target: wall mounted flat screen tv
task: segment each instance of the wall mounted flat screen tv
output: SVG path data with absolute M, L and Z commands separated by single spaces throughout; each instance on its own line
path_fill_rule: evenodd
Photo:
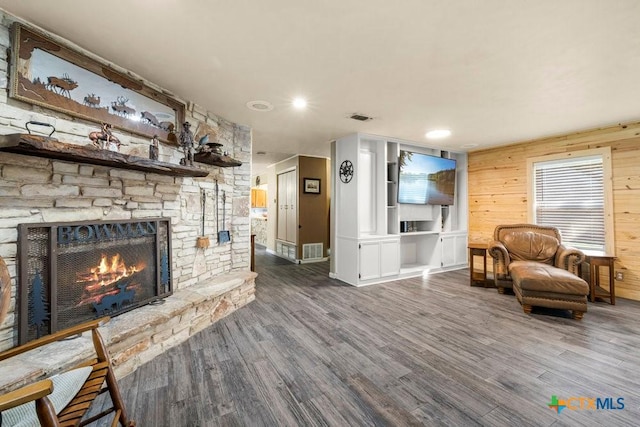
M 401 150 L 399 160 L 398 203 L 407 204 L 453 205 L 455 197 L 456 160 L 444 158 L 413 152 Z

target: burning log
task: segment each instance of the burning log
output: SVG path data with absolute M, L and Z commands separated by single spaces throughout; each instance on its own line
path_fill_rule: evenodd
M 77 306 L 92 303 L 99 314 L 109 309 L 115 304 L 119 310 L 125 301 L 133 302 L 134 290 L 139 286 L 131 283 L 135 283 L 135 275 L 145 269 L 145 265 L 127 266 L 119 254 L 113 255 L 110 259 L 107 255 L 103 254 L 99 263 L 96 267 L 91 268 L 88 272 L 82 273 L 77 273 L 77 278 L 76 283 L 82 284 L 83 288 L 83 297 Z M 109 298 L 105 301 L 106 297 L 118 297 L 114 299 Z

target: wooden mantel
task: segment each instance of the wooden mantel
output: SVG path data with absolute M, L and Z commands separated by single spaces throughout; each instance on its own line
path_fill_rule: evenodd
M 178 165 L 96 148 L 91 145 L 80 145 L 61 142 L 55 139 L 37 135 L 25 134 L 0 135 L 0 151 L 8 152 L 32 156 L 83 163 L 154 173 L 164 175 L 186 177 L 206 177 L 210 172 L 196 167 Z
M 239 161 L 226 155 L 220 155 L 212 153 L 206 153 L 200 152 L 194 154 L 194 161 L 201 163 L 208 164 L 221 167 L 232 167 L 241 166 L 242 162 Z

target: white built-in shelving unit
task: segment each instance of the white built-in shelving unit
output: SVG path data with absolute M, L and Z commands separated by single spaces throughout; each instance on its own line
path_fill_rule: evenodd
M 333 164 L 335 172 L 333 199 L 335 204 L 332 255 L 334 259 L 332 277 L 357 286 L 467 267 L 467 161 L 465 153 L 444 152 L 404 140 L 365 134 L 354 134 L 336 140 Z M 404 150 L 457 159 L 455 201 L 452 206 L 401 204 L 397 203 L 399 156 L 400 150 Z M 346 159 L 353 164 L 354 175 L 349 183 L 341 181 L 340 167 Z

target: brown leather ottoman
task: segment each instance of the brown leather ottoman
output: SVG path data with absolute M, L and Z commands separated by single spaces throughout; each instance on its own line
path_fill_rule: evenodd
M 528 261 L 514 261 L 509 266 L 509 273 L 513 280 L 513 290 L 525 313 L 530 314 L 533 306 L 569 310 L 573 310 L 572 317 L 579 320 L 587 310 L 587 296 L 589 292 L 589 287 L 586 281 L 568 271 L 544 263 Z

